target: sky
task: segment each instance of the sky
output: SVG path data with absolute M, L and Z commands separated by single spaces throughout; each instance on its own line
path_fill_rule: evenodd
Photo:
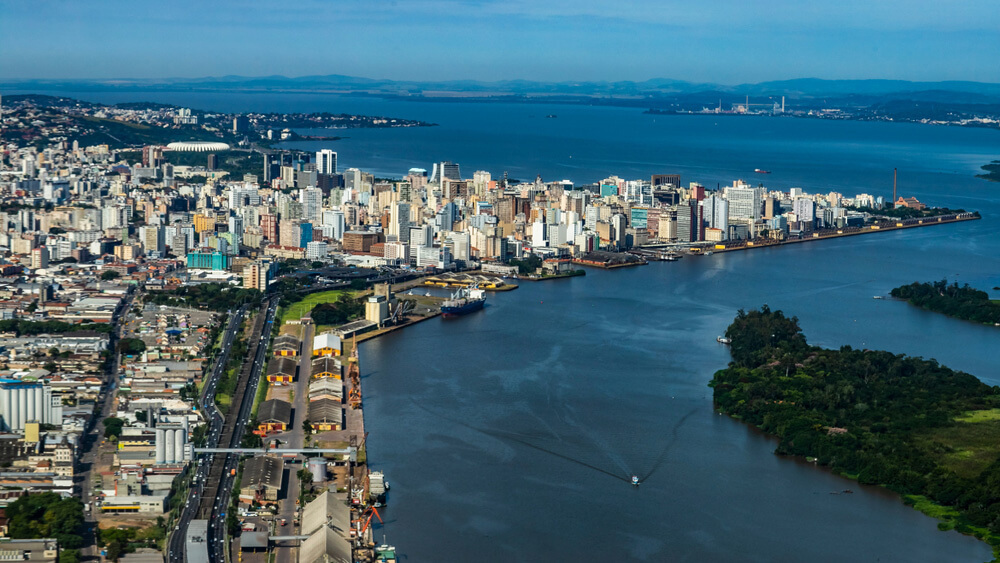
M 0 0 L 0 79 L 85 79 L 338 74 L 396 80 L 519 79 L 546 81 L 639 80 L 662 78 L 729 84 L 796 78 L 1000 81 L 1000 7 L 995 0 L 617 0 L 286 0 L 187 0 L 148 2 L 144 0 Z

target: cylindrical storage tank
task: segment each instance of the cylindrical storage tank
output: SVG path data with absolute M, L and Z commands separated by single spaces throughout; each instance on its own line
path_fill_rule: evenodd
M 184 447 L 186 442 L 187 434 L 186 430 L 182 428 L 175 430 L 174 455 L 174 459 L 176 463 L 181 463 L 184 459 Z
M 28 395 L 27 389 L 23 387 L 18 389 L 18 406 L 17 429 L 22 430 L 24 429 L 27 415 Z
M 43 391 L 42 422 L 49 424 L 61 425 L 61 418 L 56 421 L 52 411 L 52 390 L 50 386 L 44 386 Z
M 165 430 L 165 463 L 175 463 L 175 434 L 173 430 Z
M 313 477 L 313 483 L 319 483 L 327 481 L 327 467 L 325 459 L 321 458 L 311 458 L 308 462 L 308 469 Z
M 155 464 L 161 464 L 165 463 L 166 456 L 165 453 L 165 430 L 159 429 L 155 429 L 155 449 L 156 453 Z
M 51 421 L 45 418 L 44 400 L 46 395 L 44 387 L 40 386 L 34 390 L 34 420 L 40 423 L 50 423 Z
M 3 410 L 3 429 L 7 431 L 11 431 L 12 411 L 12 391 L 9 387 L 0 388 L 0 406 Z
M 32 421 L 37 421 L 35 410 L 36 407 L 35 402 L 36 389 L 33 387 L 25 389 L 26 397 L 26 408 L 24 412 L 25 419 L 25 423 Z

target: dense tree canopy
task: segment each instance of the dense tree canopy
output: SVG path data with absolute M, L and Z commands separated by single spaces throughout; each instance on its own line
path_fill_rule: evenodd
M 985 411 L 1000 405 L 1000 388 L 988 386 L 969 374 L 953 371 L 933 361 L 880 351 L 856 350 L 847 346 L 835 351 L 808 346 L 795 319 L 765 308 L 759 311 L 741 312 L 726 333 L 731 340 L 733 360 L 728 368 L 715 373 L 711 383 L 717 408 L 780 438 L 776 453 L 814 457 L 817 462 L 865 483 L 882 485 L 903 494 L 924 495 L 932 501 L 959 510 L 960 528 L 1000 546 L 1000 509 L 1000 461 L 995 461 L 999 450 L 989 445 L 987 461 L 972 471 L 957 471 L 949 456 L 960 456 L 938 437 L 951 435 L 958 426 L 970 424 L 955 419 L 970 411 Z M 983 417 L 989 427 L 979 427 L 997 434 L 998 417 Z
M 509 264 L 517 267 L 519 275 L 524 275 L 533 274 L 538 268 L 542 267 L 543 261 L 541 257 L 535 254 L 529 254 L 523 260 L 515 259 L 510 259 Z
M 147 298 L 147 302 L 160 305 L 201 308 L 216 311 L 227 311 L 245 302 L 259 301 L 260 297 L 260 290 L 235 287 L 228 284 L 214 283 L 182 286 L 172 290 L 153 293 Z
M 115 417 L 108 417 L 103 420 L 104 428 L 105 428 L 104 435 L 107 439 L 112 437 L 116 438 L 121 435 L 125 420 Z
M 84 520 L 82 502 L 76 498 L 63 498 L 55 493 L 48 492 L 37 494 L 31 494 L 20 497 L 5 508 L 8 520 L 8 536 L 15 539 L 54 538 L 58 540 L 60 549 L 77 549 L 83 544 L 79 532 Z
M 118 346 L 119 351 L 127 355 L 138 355 L 145 351 L 146 347 L 145 343 L 142 339 L 136 338 L 124 338 L 119 341 Z
M 948 286 L 947 279 L 932 283 L 915 283 L 898 287 L 891 291 L 891 296 L 903 299 L 914 305 L 960 319 L 981 323 L 995 324 L 1000 322 L 1000 303 L 992 302 L 987 293 L 971 287 L 967 284 L 960 286 L 956 282 Z
M 364 314 L 364 303 L 345 294 L 339 297 L 338 300 L 332 303 L 324 303 L 316 306 L 311 313 L 311 317 L 316 324 L 323 325 L 337 325 L 342 324 L 359 317 Z

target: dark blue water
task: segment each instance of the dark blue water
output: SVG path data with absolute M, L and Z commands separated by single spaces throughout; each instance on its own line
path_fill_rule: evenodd
M 461 163 L 465 176 L 479 168 L 516 177 L 594 181 L 614 173 L 627 179 L 672 171 L 709 186 L 742 177 L 780 188 L 799 186 L 810 192 L 891 194 L 892 167 L 900 168 L 900 193 L 932 204 L 981 210 L 982 221 L 696 258 L 613 272 L 590 271 L 586 277 L 524 285 L 515 292 L 491 295 L 486 311 L 454 320 L 435 319 L 365 344 L 362 351 L 370 461 L 394 484 L 383 531 L 409 560 L 552 561 L 983 561 L 992 557 L 985 544 L 953 532 L 938 532 L 936 522 L 901 504 L 897 496 L 852 483 L 809 465 L 773 455 L 774 444 L 743 425 L 713 412 L 708 381 L 728 360 L 727 350 L 715 342 L 738 310 L 768 304 L 799 317 L 811 343 L 833 347 L 845 344 L 924 356 L 1000 385 L 1000 329 L 973 325 L 872 296 L 911 281 L 950 278 L 984 289 L 1000 286 L 1000 244 L 996 235 L 1000 186 L 972 178 L 981 164 L 1000 156 L 1000 135 L 996 131 L 901 124 L 758 118 L 644 115 L 635 110 L 576 106 L 413 103 L 313 95 L 159 95 L 76 94 L 79 98 L 112 101 L 146 99 L 220 110 L 344 111 L 420 119 L 442 124 L 429 129 L 347 131 L 348 139 L 305 147 L 329 146 L 339 151 L 341 167 L 355 166 L 384 175 L 401 175 L 411 167 L 447 159 Z M 647 477 L 638 489 L 623 482 L 632 473 Z M 756 167 L 773 170 L 769 177 L 752 177 Z M 853 496 L 829 493 L 854 488 Z

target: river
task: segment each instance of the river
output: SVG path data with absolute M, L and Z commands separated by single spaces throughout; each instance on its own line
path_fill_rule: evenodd
M 339 152 L 341 169 L 353 166 L 393 177 L 442 159 L 459 162 L 466 177 L 477 168 L 518 178 L 593 182 L 611 174 L 632 178 L 673 172 L 711 187 L 740 177 L 776 188 L 803 187 L 807 192 L 891 195 L 892 168 L 900 168 L 900 193 L 931 204 L 980 210 L 984 220 L 683 260 L 609 272 L 589 269 L 587 277 L 524 284 L 515 292 L 491 295 L 486 310 L 458 319 L 434 319 L 364 344 L 361 350 L 369 459 L 393 484 L 385 526 L 377 529 L 411 561 L 984 561 L 993 557 L 986 544 L 954 532 L 938 532 L 935 521 L 903 505 L 895 495 L 842 479 L 812 465 L 773 455 L 774 443 L 740 423 L 713 412 L 709 379 L 728 362 L 727 349 L 715 342 L 738 310 L 767 304 L 799 318 L 809 342 L 833 348 L 845 344 L 924 356 L 1000 385 L 999 331 L 922 311 L 898 301 L 871 299 L 903 283 L 949 278 L 987 290 L 1000 284 L 997 185 L 973 178 L 980 165 L 1000 156 L 1000 133 L 990 130 L 887 123 L 781 118 L 645 115 L 635 109 L 517 104 L 423 103 L 317 95 L 130 93 L 66 93 L 96 101 L 161 101 L 217 110 L 326 111 L 374 114 L 439 122 L 435 128 L 345 131 L 342 141 L 300 144 L 304 148 L 332 147 Z M 623 482 L 632 473 L 645 477 L 638 489 Z M 774 171 L 767 177 L 753 177 L 757 167 Z M 830 494 L 850 487 L 856 494 Z

